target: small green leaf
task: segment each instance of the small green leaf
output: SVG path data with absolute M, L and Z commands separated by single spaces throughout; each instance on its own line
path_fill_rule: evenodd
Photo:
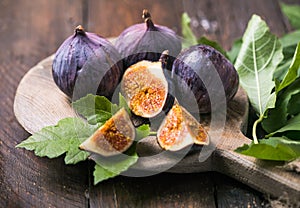
M 143 138 L 147 137 L 150 133 L 150 126 L 148 124 L 144 124 L 142 125 L 137 128 L 136 129 L 136 139 L 134 140 L 138 141 L 142 139 Z
M 293 141 L 288 139 L 284 137 L 272 137 L 268 139 L 262 139 L 259 144 L 256 144 L 252 143 L 249 145 L 245 144 L 245 145 L 236 149 L 235 152 L 246 155 L 254 157 L 260 159 L 268 160 L 283 161 L 288 161 L 296 159 L 300 157 L 300 142 L 298 141 Z
M 291 98 L 294 94 L 300 93 L 300 80 L 297 78 L 294 82 L 285 89 L 278 94 L 275 106 L 275 108 L 269 109 L 267 113 L 267 117 L 264 118 L 262 122 L 262 126 L 264 130 L 268 133 L 271 133 L 279 129 L 285 125 L 288 119 L 288 104 Z
M 197 41 L 198 44 L 202 44 L 207 45 L 212 47 L 221 53 L 227 58 L 228 58 L 228 56 L 225 50 L 216 42 L 208 39 L 204 36 L 199 39 Z
M 300 20 L 299 22 L 300 16 L 300 6 L 298 5 L 289 5 L 282 3 L 280 5 L 283 13 L 286 15 L 291 25 L 296 29 L 300 29 Z
M 112 178 L 118 175 L 116 175 L 116 174 L 104 168 L 100 165 L 96 164 L 95 167 L 93 174 L 94 178 L 94 185 L 98 184 L 98 183 L 107 179 Z
M 182 33 L 183 38 L 182 45 L 182 49 L 187 48 L 193 45 L 196 45 L 197 43 L 197 39 L 193 32 L 192 31 L 190 26 L 191 20 L 187 13 L 185 11 L 182 15 L 181 19 Z
M 300 67 L 300 42 L 299 42 L 296 49 L 291 65 L 288 71 L 284 77 L 284 78 L 276 90 L 277 93 L 295 81 L 298 76 L 298 71 Z
M 127 170 L 131 166 L 137 162 L 138 158 L 137 154 L 135 151 L 135 146 L 133 145 L 130 149 L 123 154 L 113 157 L 104 157 L 95 154 L 91 156 L 91 160 L 92 158 L 96 163 L 95 170 L 93 174 L 94 176 L 94 185 L 95 185 L 100 182 L 109 178 L 112 178 Z
M 269 134 L 268 136 L 272 136 L 277 133 L 281 133 L 287 131 L 300 131 L 300 114 L 297 115 L 288 120 L 284 126 L 277 130 Z
M 120 109 L 123 108 L 127 111 L 129 115 L 131 115 L 131 111 L 128 105 L 124 96 L 120 93 L 119 94 L 119 107 Z
M 288 58 L 292 58 L 293 56 L 298 43 L 300 40 L 300 30 L 296 30 L 296 31 L 291 32 L 287 34 L 286 34 L 279 39 L 283 48 L 283 52 L 285 59 Z
M 227 52 L 227 54 L 229 58 L 229 60 L 232 61 L 230 62 L 234 64 L 239 53 L 240 49 L 242 45 L 242 39 L 240 38 L 236 40 L 235 40 L 230 51 Z
M 95 121 L 95 119 L 89 117 L 93 117 L 98 114 L 98 115 L 102 115 L 104 111 L 105 112 L 108 113 L 112 113 L 117 111 L 118 107 L 117 105 L 113 104 L 105 97 L 96 95 L 88 94 L 88 95 L 72 103 L 72 107 L 80 114 L 86 118 L 89 122 L 89 120 L 93 122 Z
M 300 93 L 296 93 L 298 94 L 293 94 L 290 99 L 287 106 L 287 113 L 290 115 L 295 115 L 299 113 L 300 113 Z
M 65 160 L 66 164 L 74 164 L 78 162 L 86 159 L 89 155 L 87 152 L 79 150 L 78 146 L 92 134 L 97 128 L 88 124 L 79 118 L 66 118 L 59 121 L 57 125 L 53 126 L 49 126 L 44 128 L 19 144 L 16 147 L 34 151 L 35 155 L 42 157 L 46 156 L 50 158 L 54 158 L 66 153 Z

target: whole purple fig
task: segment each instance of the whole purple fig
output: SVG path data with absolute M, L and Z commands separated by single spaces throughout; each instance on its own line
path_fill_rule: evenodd
M 136 24 L 131 26 L 123 31 L 117 39 L 115 45 L 118 50 L 124 59 L 124 68 L 125 70 L 130 66 L 138 62 L 143 60 L 147 60 L 155 62 L 159 60 L 162 51 L 168 50 L 170 57 L 176 57 L 181 50 L 181 42 L 180 38 L 176 36 L 175 32 L 167 27 L 154 24 L 150 14 L 147 10 L 143 10 L 143 18 L 146 23 Z M 171 60 L 169 69 L 171 70 L 172 60 Z
M 120 63 L 121 58 L 119 53 L 111 43 L 105 39 L 93 33 L 85 32 L 82 26 L 80 25 L 75 28 L 75 34 L 65 40 L 56 52 L 52 67 L 52 73 L 54 81 L 61 91 L 71 98 L 75 94 L 74 90 L 78 77 L 81 77 L 80 85 L 76 86 L 76 95 L 86 96 L 81 92 L 88 93 L 94 93 L 106 96 L 111 97 L 120 80 L 123 71 L 121 61 Z M 87 91 L 88 88 L 95 88 L 94 92 Z M 99 63 L 94 65 L 94 69 L 90 70 L 92 63 Z
M 232 64 L 218 50 L 206 45 L 195 45 L 181 52 L 173 63 L 172 70 L 172 79 L 176 89 L 176 97 L 181 104 L 191 112 L 197 113 L 207 113 L 211 112 L 212 108 L 217 109 L 233 98 L 237 91 L 239 84 L 239 78 L 237 72 Z M 212 96 L 219 97 L 217 103 L 212 103 L 211 100 Z

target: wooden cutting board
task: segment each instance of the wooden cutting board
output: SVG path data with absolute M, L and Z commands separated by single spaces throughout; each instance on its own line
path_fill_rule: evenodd
M 194 150 L 189 153 L 178 163 L 173 167 L 167 169 L 168 172 L 184 173 L 194 172 L 215 171 L 228 175 L 264 193 L 277 197 L 284 196 L 288 196 L 290 200 L 296 203 L 300 201 L 300 175 L 295 172 L 289 172 L 282 168 L 282 163 L 276 162 L 256 160 L 256 159 L 238 154 L 233 151 L 236 148 L 252 141 L 243 135 L 242 130 L 244 127 L 248 112 L 248 101 L 245 92 L 240 88 L 238 92 L 232 101 L 227 106 L 226 122 L 224 128 L 218 138 L 214 138 L 212 146 L 213 151 L 204 162 L 199 162 L 200 151 Z M 70 106 L 70 102 L 67 98 L 57 87 L 52 79 L 51 68 L 53 57 L 52 55 L 39 63 L 31 69 L 27 73 L 20 82 L 16 93 L 14 105 L 14 112 L 16 117 L 22 126 L 30 133 L 36 132 L 45 126 L 54 125 L 61 119 L 67 117 L 74 117 L 78 116 Z M 170 166 L 171 162 L 167 156 L 162 155 L 148 160 L 141 160 L 132 170 L 154 170 Z M 137 150 L 140 155 L 146 156 L 162 152 L 154 137 L 148 137 L 140 142 Z M 209 118 L 203 118 L 204 123 L 207 121 L 206 125 L 209 125 Z

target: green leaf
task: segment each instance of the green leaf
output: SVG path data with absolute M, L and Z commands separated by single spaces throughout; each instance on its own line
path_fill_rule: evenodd
M 283 161 L 288 161 L 296 159 L 300 157 L 300 141 L 293 141 L 288 139 L 284 137 L 272 137 L 268 139 L 262 139 L 259 144 L 256 144 L 252 143 L 249 145 L 245 144 L 245 145 L 236 149 L 235 152 L 246 155 L 254 157 L 260 159 L 268 160 Z
M 295 115 L 299 113 L 300 113 L 300 93 L 296 93 L 298 94 L 293 94 L 290 99 L 287 106 L 287 113 L 290 115 Z
M 300 93 L 300 80 L 296 79 L 294 82 L 285 89 L 284 90 L 279 92 L 277 96 L 276 105 L 275 103 L 275 108 L 269 109 L 267 113 L 267 117 L 263 119 L 262 124 L 263 129 L 268 133 L 271 133 L 277 130 L 282 127 L 287 123 L 288 117 L 288 104 L 291 98 L 294 94 Z
M 185 11 L 182 15 L 181 19 L 182 33 L 183 38 L 182 45 L 182 49 L 190 47 L 188 46 L 196 45 L 197 43 L 197 39 L 192 31 L 190 27 L 191 20 L 187 13 Z
M 88 94 L 88 95 L 72 103 L 72 107 L 80 114 L 86 118 L 91 124 L 95 124 L 95 122 L 103 122 L 110 118 L 113 115 L 111 114 L 115 112 L 118 110 L 118 106 L 114 104 L 113 104 L 105 97 L 96 95 Z
M 217 42 L 210 40 L 203 36 L 204 37 L 202 37 L 199 39 L 197 41 L 198 44 L 202 44 L 207 45 L 212 47 L 221 53 L 227 58 L 229 58 L 226 52 Z
M 284 78 L 276 90 L 277 93 L 295 81 L 298 76 L 298 71 L 300 67 L 300 42 L 299 42 L 296 49 L 291 65 L 288 71 L 284 77 Z
M 143 138 L 147 137 L 150 133 L 150 126 L 148 124 L 144 124 L 142 125 L 137 128 L 136 129 L 136 139 L 134 140 L 138 141 L 142 139 Z
M 227 52 L 227 54 L 231 63 L 235 63 L 237 57 L 239 53 L 242 43 L 242 39 L 240 38 L 236 40 L 235 40 L 232 47 L 230 51 Z
M 299 41 L 300 41 L 300 30 L 298 30 L 290 33 L 286 34 L 282 37 L 279 39 L 281 43 L 283 48 L 283 52 L 285 59 L 290 58 L 292 58 L 294 55 L 295 50 Z
M 100 182 L 109 178 L 112 178 L 127 170 L 131 166 L 137 162 L 138 158 L 137 154 L 135 151 L 135 146 L 133 146 L 124 154 L 114 157 L 108 158 L 110 157 L 103 157 L 99 155 L 92 155 L 91 157 L 96 163 L 95 169 L 93 174 L 94 176 L 94 185 L 95 185 Z
M 275 70 L 273 75 L 273 79 L 278 81 L 278 85 L 275 86 L 277 89 L 280 84 L 280 81 L 282 81 L 288 70 L 290 65 L 291 65 L 292 61 L 292 59 L 286 59 L 288 60 L 283 60 L 280 64 Z
M 67 164 L 74 164 L 78 162 L 86 159 L 89 155 L 87 152 L 79 150 L 78 146 L 92 134 L 96 130 L 96 126 L 92 126 L 88 124 L 79 118 L 66 118 L 59 121 L 57 125 L 53 126 L 49 126 L 44 128 L 19 144 L 15 147 L 24 148 L 28 150 L 34 150 L 35 155 L 42 157 L 46 156 L 50 158 L 54 158 L 66 153 L 65 162 Z
M 289 5 L 282 3 L 280 5 L 283 13 L 286 15 L 291 25 L 296 29 L 300 29 L 300 20 L 299 22 L 300 16 L 300 6 L 298 5 Z
M 269 101 L 272 90 L 275 86 L 273 79 L 273 74 L 274 70 L 281 61 L 283 57 L 282 52 L 282 48 L 279 41 L 274 35 L 270 33 L 269 29 L 265 22 L 257 15 L 253 15 L 248 25 L 243 37 L 243 42 L 238 56 L 235 65 L 240 77 L 240 83 L 247 93 L 252 106 L 259 116 L 263 115 L 266 109 L 274 106 L 267 106 Z
M 98 183 L 107 179 L 112 178 L 118 175 L 116 175 L 116 174 L 104 168 L 100 165 L 96 164 L 95 167 L 93 174 L 94 178 L 94 185 L 98 184 Z
M 124 96 L 120 93 L 119 94 L 119 107 L 120 109 L 123 108 L 127 111 L 129 115 L 131 115 L 131 111 L 128 105 Z
M 284 126 L 277 130 L 273 132 L 266 136 L 272 136 L 277 133 L 280 133 L 288 131 L 300 131 L 300 114 L 297 115 L 288 120 Z

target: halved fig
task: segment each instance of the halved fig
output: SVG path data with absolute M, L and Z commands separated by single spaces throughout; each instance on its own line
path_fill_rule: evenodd
M 159 128 L 157 133 L 158 141 L 161 147 L 165 149 L 165 150 L 176 151 L 180 150 L 192 144 L 207 145 L 209 144 L 209 137 L 206 131 L 198 121 L 185 109 L 176 102 L 175 103 L 167 115 Z
M 79 146 L 81 149 L 99 154 L 105 156 L 111 156 L 119 154 L 127 150 L 132 144 L 134 140 L 135 136 L 135 131 L 134 127 L 126 110 L 122 108 L 114 115 L 101 126 L 98 130 Z
M 168 83 L 164 75 L 162 67 L 162 62 L 153 62 L 144 60 L 137 63 L 131 66 L 126 70 L 121 83 L 121 92 L 125 98 L 129 107 L 132 111 L 135 114 L 142 117 L 149 118 L 153 117 L 159 114 L 162 110 L 165 104 L 167 98 L 168 92 Z

